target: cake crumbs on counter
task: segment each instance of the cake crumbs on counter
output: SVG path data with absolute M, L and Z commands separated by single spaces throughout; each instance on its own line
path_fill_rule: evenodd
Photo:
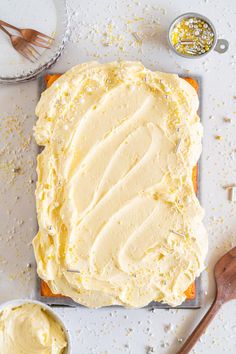
M 118 34 L 114 33 L 114 24 L 110 21 L 106 26 L 106 30 L 103 32 L 101 42 L 104 46 L 110 46 L 114 45 L 115 46 L 119 46 L 120 49 L 124 48 L 124 37 L 122 34 Z
M 225 117 L 224 116 L 223 121 L 227 123 L 231 123 L 232 121 L 232 119 L 227 117 Z
M 231 203 L 232 202 L 236 201 L 236 184 L 231 184 L 223 186 L 224 189 L 227 190 L 228 195 L 228 199 Z
M 145 354 L 149 354 L 157 352 L 156 351 L 154 347 L 147 345 L 149 346 L 146 346 L 145 350 Z
M 173 331 L 173 326 L 170 322 L 168 325 L 167 323 L 164 327 L 164 332 L 167 333 Z
M 231 186 L 233 187 L 228 188 L 228 198 L 230 202 L 235 202 L 236 200 L 236 188 L 235 186 Z
M 169 347 L 169 342 L 161 341 L 160 347 L 161 346 L 162 348 L 166 348 Z

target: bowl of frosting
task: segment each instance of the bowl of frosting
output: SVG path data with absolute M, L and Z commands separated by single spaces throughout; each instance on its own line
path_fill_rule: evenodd
M 38 354 L 69 354 L 71 351 L 70 339 L 69 334 L 61 318 L 48 306 L 38 301 L 32 300 L 13 300 L 0 305 L 0 353 L 9 354 L 27 354 L 31 353 Z

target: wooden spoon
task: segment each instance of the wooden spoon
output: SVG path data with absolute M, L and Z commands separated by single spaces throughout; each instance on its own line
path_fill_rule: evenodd
M 189 353 L 200 337 L 204 332 L 209 324 L 215 316 L 218 311 L 222 305 L 226 302 L 236 298 L 236 246 L 223 256 L 220 259 L 215 266 L 214 272 L 216 284 L 216 293 L 214 301 L 212 305 L 206 314 L 198 325 L 195 329 L 191 334 L 177 354 L 185 354 Z

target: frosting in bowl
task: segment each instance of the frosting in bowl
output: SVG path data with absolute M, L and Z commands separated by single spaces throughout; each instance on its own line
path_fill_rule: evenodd
M 28 303 L 19 306 L 6 308 L 0 311 L 0 352 L 6 354 L 27 354 L 31 353 L 38 354 L 63 354 L 67 345 L 65 334 L 59 323 L 43 308 L 36 304 Z
M 207 250 L 207 235 L 202 223 L 203 213 L 195 194 L 192 181 L 192 170 L 200 156 L 202 129 L 197 113 L 199 101 L 196 92 L 187 82 L 176 75 L 150 71 L 138 62 L 116 62 L 105 64 L 91 62 L 74 67 L 57 80 L 52 86 L 43 93 L 36 109 L 36 114 L 39 118 L 35 128 L 35 137 L 38 144 L 45 147 L 38 157 L 38 178 L 36 196 L 39 231 L 33 242 L 39 276 L 46 281 L 53 292 L 63 294 L 88 307 L 98 307 L 116 304 L 128 307 L 142 307 L 153 301 L 162 301 L 174 306 L 180 304 L 186 297 L 184 292 L 204 268 L 204 260 Z

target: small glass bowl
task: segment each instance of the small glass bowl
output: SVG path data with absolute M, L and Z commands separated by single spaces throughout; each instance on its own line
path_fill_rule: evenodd
M 58 59 L 61 55 L 69 36 L 69 21 L 66 0 L 44 0 L 31 5 L 27 12 L 29 18 L 25 18 L 23 6 L 27 6 L 27 2 L 20 2 L 15 0 L 16 2 L 15 6 L 20 3 L 18 20 L 17 24 L 16 16 L 11 20 L 11 9 L 7 9 L 8 12 L 4 15 L 1 16 L 5 21 L 13 24 L 21 28 L 34 28 L 54 38 L 50 49 L 47 49 L 36 47 L 37 51 L 39 51 L 41 55 L 39 59 L 34 63 L 32 63 L 23 57 L 12 47 L 8 37 L 3 33 L 1 33 L 2 42 L 6 50 L 1 50 L 0 57 L 0 83 L 5 84 L 23 82 L 31 80 L 39 75 L 42 71 L 50 68 Z M 39 7 L 35 10 L 35 5 Z M 8 28 L 11 33 L 12 30 Z
M 168 42 L 171 49 L 177 54 L 185 58 L 196 59 L 201 58 L 207 55 L 214 50 L 221 54 L 226 52 L 228 50 L 229 46 L 229 42 L 225 39 L 219 39 L 214 25 L 213 24 L 208 18 L 200 14 L 196 13 L 185 13 L 174 19 L 169 28 L 168 35 Z M 214 39 L 213 43 L 211 47 L 208 51 L 203 54 L 195 55 L 190 55 L 184 54 L 178 51 L 177 51 L 172 42 L 171 37 L 172 32 L 177 24 L 183 20 L 183 19 L 187 19 L 195 17 L 202 20 L 207 23 L 213 32 L 214 34 Z

